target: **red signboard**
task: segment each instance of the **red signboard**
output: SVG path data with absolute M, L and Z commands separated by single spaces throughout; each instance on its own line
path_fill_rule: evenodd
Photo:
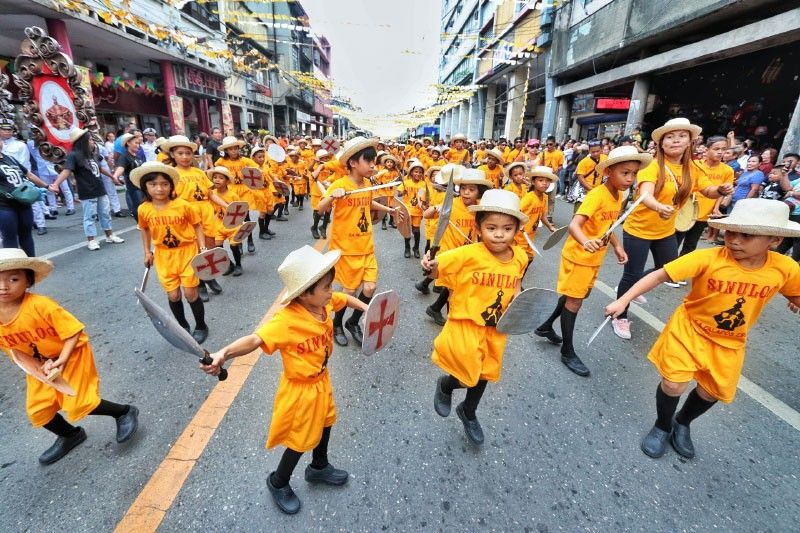
M 595 109 L 598 111 L 621 110 L 628 110 L 630 106 L 630 98 L 596 98 L 595 105 Z

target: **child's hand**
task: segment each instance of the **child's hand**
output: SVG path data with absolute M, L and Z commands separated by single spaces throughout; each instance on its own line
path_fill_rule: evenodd
M 207 374 L 214 376 L 217 376 L 220 372 L 225 362 L 225 356 L 222 350 L 209 355 L 213 362 L 209 365 L 200 364 L 200 369 Z
M 618 299 L 605 307 L 604 312 L 604 316 L 611 316 L 615 318 L 620 315 L 624 311 L 627 306 L 620 300 L 622 299 Z
M 405 221 L 406 216 L 405 215 L 405 211 L 397 208 L 393 208 L 392 214 L 396 216 L 399 223 Z
M 336 199 L 337 199 L 341 198 L 345 196 L 346 192 L 344 188 L 336 188 L 338 189 L 334 189 L 331 193 L 331 196 Z
M 602 249 L 605 245 L 604 241 L 600 239 L 589 239 L 583 244 L 584 249 L 592 253 L 594 253 Z
M 146 252 L 144 260 L 144 264 L 145 268 L 150 268 L 153 264 L 154 257 L 153 252 Z
M 615 255 L 617 256 L 618 264 L 623 265 L 627 263 L 628 261 L 628 257 L 623 247 L 619 246 L 618 246 L 614 248 Z
M 57 369 L 62 370 L 65 362 L 58 359 L 46 359 L 42 366 L 42 370 L 45 375 L 50 375 L 53 370 Z
M 719 218 L 724 216 L 724 214 L 720 211 L 717 209 L 713 209 L 710 215 L 711 218 Z
M 427 251 L 421 260 L 421 265 L 424 271 L 429 272 L 433 270 L 438 264 L 438 262 L 436 259 L 430 260 L 430 253 Z

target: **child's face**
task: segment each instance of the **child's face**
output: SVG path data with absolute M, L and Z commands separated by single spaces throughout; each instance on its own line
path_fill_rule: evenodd
M 479 194 L 479 190 L 477 185 L 471 184 L 465 184 L 460 186 L 459 193 L 463 203 L 466 205 L 474 205 L 478 200 Z
M 636 161 L 625 161 L 606 168 L 605 173 L 608 177 L 607 183 L 611 184 L 616 190 L 621 191 L 628 189 L 634 182 L 640 167 L 640 163 Z
M 596 161 L 600 159 L 599 158 L 602 152 L 602 147 L 600 146 L 592 146 L 589 150 L 589 154 L 592 159 Z
M 385 168 L 389 170 L 390 170 L 394 169 L 395 165 L 395 164 L 394 160 L 390 159 L 386 159 L 384 163 Z
M 0 303 L 10 303 L 15 302 L 22 298 L 28 287 L 28 279 L 25 270 L 10 270 L 0 272 Z
M 752 235 L 744 233 L 737 232 L 730 230 L 726 230 L 724 236 L 725 246 L 731 254 L 736 260 L 743 260 L 755 258 L 766 255 L 769 250 L 778 245 L 782 242 L 782 237 Z
M 227 188 L 228 182 L 228 177 L 220 173 L 214 173 L 212 180 L 216 189 L 223 190 Z
M 178 166 L 185 167 L 191 166 L 193 157 L 193 152 L 188 147 L 183 146 L 177 147 L 171 150 L 170 153 L 173 159 L 174 159 Z
M 517 166 L 512 169 L 511 174 L 511 178 L 514 183 L 519 185 L 525 182 L 525 176 L 524 169 L 518 166 Z
M 498 254 L 504 252 L 514 241 L 516 233 L 519 227 L 519 222 L 516 218 L 506 214 L 498 213 L 489 213 L 481 222 L 477 229 L 483 243 L 493 254 Z
M 411 171 L 410 175 L 412 179 L 416 182 L 420 181 L 423 177 L 424 173 L 423 169 L 418 167 L 414 167 Z
M 546 192 L 550 184 L 550 180 L 547 178 L 539 176 L 534 178 L 534 190 L 538 192 L 542 193 Z
M 321 308 L 327 305 L 330 301 L 332 297 L 334 276 L 328 272 L 319 282 L 317 282 L 313 289 L 302 294 L 298 298 L 302 305 L 315 308 Z
M 779 182 L 782 176 L 782 168 L 780 167 L 774 167 L 770 172 L 768 176 L 768 178 L 770 182 Z
M 488 156 L 487 159 L 487 165 L 491 168 L 495 168 L 498 164 L 499 163 L 497 159 L 493 156 Z
M 430 155 L 432 160 L 435 161 L 439 159 L 441 154 L 440 153 L 438 150 L 433 150 Z
M 238 159 L 240 156 L 240 147 L 236 146 L 225 149 L 225 154 L 231 159 Z
M 367 177 L 371 176 L 374 172 L 375 164 L 374 160 L 367 160 L 362 156 L 357 160 L 351 159 L 349 163 L 352 173 L 353 171 L 357 177 Z
M 257 163 L 260 166 L 264 164 L 265 160 L 265 154 L 263 151 L 259 151 L 252 157 L 253 161 Z
M 168 200 L 172 191 L 172 183 L 163 176 L 159 174 L 153 179 L 146 182 L 146 188 L 149 196 L 154 200 L 163 201 Z
M 454 141 L 454 149 L 459 150 L 460 150 L 464 148 L 464 141 L 462 140 L 458 140 Z

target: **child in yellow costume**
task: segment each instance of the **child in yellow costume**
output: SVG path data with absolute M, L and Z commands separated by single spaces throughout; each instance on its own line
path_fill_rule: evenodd
M 117 428 L 116 439 L 120 443 L 130 440 L 138 426 L 138 409 L 132 405 L 120 405 L 100 398 L 99 380 L 89 339 L 81 322 L 50 298 L 27 291 L 30 287 L 46 278 L 53 269 L 53 264 L 48 260 L 27 256 L 24 251 L 14 248 L 0 249 L 0 347 L 10 354 L 10 350 L 36 358 L 43 363 L 42 368 L 46 376 L 57 370 L 76 392 L 76 396 L 67 396 L 30 376 L 26 377 L 26 411 L 33 428 L 43 427 L 57 436 L 56 442 L 39 457 L 39 462 L 46 465 L 56 462 L 87 438 L 85 429 L 71 425 L 88 415 L 114 416 Z M 68 422 L 61 416 L 60 410 L 66 411 Z
M 598 172 L 606 176 L 605 183 L 589 191 L 569 226 L 569 234 L 562 250 L 557 286 L 557 291 L 561 296 L 555 309 L 549 318 L 535 330 L 536 335 L 547 338 L 552 344 L 561 344 L 561 361 L 571 371 L 580 376 L 588 377 L 591 373 L 574 351 L 573 336 L 577 315 L 584 299 L 588 297 L 597 277 L 609 245 L 613 248 L 619 264 L 625 264 L 629 258 L 613 232 L 608 240 L 601 238 L 620 215 L 623 198 L 621 193 L 632 185 L 640 168 L 646 167 L 653 158 L 648 154 L 639 152 L 633 146 L 623 146 L 613 150 L 606 160 L 598 164 Z M 560 317 L 561 337 L 553 331 L 553 322 Z
M 420 192 L 424 191 L 426 184 L 424 178 L 424 166 L 420 163 L 413 163 L 409 168 L 408 176 L 397 189 L 397 196 L 402 196 L 402 200 L 407 209 L 411 219 L 412 234 L 414 239 L 413 253 L 415 258 L 420 258 L 419 244 L 420 242 L 420 226 L 422 218 L 422 211 L 420 207 Z M 408 258 L 411 257 L 411 238 L 406 238 L 405 242 L 404 257 Z
M 226 276 L 231 274 L 235 277 L 241 276 L 243 272 L 241 264 L 242 256 L 242 245 L 233 239 L 239 227 L 229 229 L 224 227 L 223 220 L 230 202 L 241 201 L 236 192 L 229 187 L 233 177 L 227 167 L 213 167 L 206 172 L 214 184 L 211 193 L 221 202 L 213 204 L 216 218 L 215 247 L 222 247 L 228 239 L 233 259 L 228 270 L 222 275 Z
M 547 190 L 550 185 L 558 181 L 558 176 L 553 173 L 549 167 L 537 166 L 528 173 L 528 177 L 531 181 L 530 191 L 521 198 L 520 209 L 528 217 L 528 221 L 516 238 L 516 243 L 528 252 L 529 263 L 533 261 L 533 251 L 527 241 L 524 234 L 527 234 L 531 241 L 535 243 L 536 233 L 540 222 L 552 232 L 557 229 L 546 217 L 548 202 Z
M 225 137 L 218 149 L 223 155 L 214 163 L 217 167 L 221 166 L 227 168 L 230 172 L 231 178 L 231 182 L 229 186 L 235 193 L 239 201 L 244 201 L 248 203 L 249 209 L 254 209 L 253 205 L 255 203 L 250 190 L 243 182 L 242 168 L 247 167 L 260 167 L 252 159 L 242 156 L 241 150 L 243 149 L 246 143 L 233 137 Z M 251 254 L 255 252 L 255 247 L 252 232 L 247 238 L 248 252 Z M 249 212 L 244 221 L 251 221 Z
M 482 171 L 483 171 L 487 179 L 492 182 L 494 188 L 501 188 L 504 176 L 505 176 L 504 170 L 500 163 L 503 159 L 503 154 L 495 148 L 486 152 L 485 157 L 486 162 L 482 164 L 477 168 Z
M 387 184 L 396 181 L 400 175 L 399 169 L 400 165 L 400 160 L 391 154 L 386 154 L 383 159 L 383 163 L 384 167 L 382 171 L 378 172 L 375 177 L 379 184 Z M 394 207 L 394 189 L 388 188 L 380 191 L 385 199 L 387 207 Z M 387 220 L 392 227 L 396 227 L 394 220 L 385 214 L 382 220 L 382 230 L 387 230 Z
M 259 239 L 264 240 L 268 240 L 272 239 L 274 232 L 269 232 L 269 222 L 275 207 L 276 194 L 277 192 L 273 183 L 272 168 L 266 157 L 266 148 L 261 146 L 257 146 L 252 149 L 250 155 L 251 159 L 258 165 L 262 172 L 262 176 L 264 183 L 264 188 L 260 190 L 251 190 L 250 192 L 254 202 L 253 208 L 259 211 L 258 223 L 259 229 Z
M 304 199 L 307 193 L 307 168 L 305 163 L 300 157 L 300 152 L 296 150 L 289 150 L 284 170 L 286 174 L 290 179 L 294 198 L 292 205 L 296 206 L 301 212 L 303 209 Z
M 481 445 L 485 439 L 475 411 L 489 381 L 495 382 L 500 379 L 503 355 L 507 336 L 496 331 L 496 324 L 519 289 L 527 261 L 526 253 L 514 244 L 515 235 L 528 218 L 519 210 L 519 198 L 506 190 L 489 190 L 483 196 L 479 205 L 470 205 L 469 210 L 475 214 L 475 228 L 482 241 L 442 253 L 431 261 L 427 253 L 421 266 L 451 292 L 448 321 L 434 341 L 432 361 L 446 373 L 437 380 L 433 406 L 439 416 L 446 417 L 450 414 L 453 389 L 467 388 L 465 400 L 455 408 L 463 424 L 468 439 L 475 444 Z
M 332 156 L 327 150 L 321 149 L 315 153 L 315 165 L 310 178 L 310 193 L 311 205 L 313 212 L 312 216 L 313 220 L 311 228 L 312 238 L 317 239 L 321 238 L 319 230 L 319 222 L 325 218 L 317 210 L 321 199 L 324 192 L 330 184 L 328 178 L 332 175 L 331 171 L 325 168 L 325 165 L 331 160 Z M 323 224 L 327 229 L 327 221 Z
M 526 173 L 527 169 L 525 163 L 519 162 L 513 162 L 506 167 L 506 173 L 510 179 L 509 183 L 503 189 L 514 193 L 516 195 L 521 199 L 527 192 L 530 185 Z
M 206 373 L 217 375 L 226 360 L 250 353 L 260 348 L 267 354 L 281 353 L 283 368 L 275 398 L 266 448 L 282 445 L 286 447 L 278 466 L 267 478 L 267 485 L 275 503 L 283 513 L 294 514 L 300 510 L 301 503 L 289 484 L 293 471 L 304 452 L 312 451 L 312 461 L 305 471 L 305 481 L 336 486 L 347 484 L 348 472 L 333 467 L 328 460 L 328 444 L 332 427 L 337 417 L 328 367 L 333 348 L 332 336 L 333 324 L 331 315 L 348 307 L 364 312 L 367 306 L 352 296 L 332 291 L 336 264 L 342 252 L 334 250 L 323 255 L 308 245 L 290 253 L 277 270 L 286 287 L 286 293 L 282 301 L 286 306 L 252 334 L 239 339 L 211 355 L 212 365 L 200 366 Z
M 426 179 L 428 184 L 423 193 L 421 200 L 421 205 L 424 214 L 432 205 L 441 205 L 444 199 L 447 182 L 443 182 L 440 173 L 442 167 L 435 166 L 428 169 Z M 435 235 L 438 218 L 438 211 L 431 216 L 423 220 L 425 231 L 426 243 L 424 251 L 426 252 L 430 249 L 431 243 Z
M 725 247 L 697 250 L 682 256 L 645 276 L 605 309 L 606 316 L 617 316 L 637 297 L 670 280 L 691 280 L 691 290 L 663 329 L 647 356 L 662 377 L 656 392 L 657 421 L 640 445 L 644 453 L 653 458 L 663 456 L 668 440 L 681 456 L 692 459 L 696 453 L 690 434 L 690 423 L 720 401 L 728 403 L 733 401 L 741 374 L 748 334 L 768 301 L 779 292 L 789 300 L 789 309 L 796 313 L 800 310 L 800 266 L 793 259 L 772 251 L 784 237 L 800 237 L 800 224 L 789 221 L 789 206 L 775 200 L 754 198 L 737 201 L 729 217 L 707 222 L 711 226 L 724 231 Z M 689 394 L 681 410 L 675 414 L 681 396 L 693 378 L 698 385 Z
M 465 135 L 461 134 L 455 134 L 451 140 L 451 147 L 445 157 L 448 162 L 468 167 L 471 165 L 471 158 L 469 152 L 465 147 L 467 139 Z

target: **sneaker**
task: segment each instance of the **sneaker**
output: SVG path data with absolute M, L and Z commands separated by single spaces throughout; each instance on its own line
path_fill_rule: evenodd
M 626 340 L 631 340 L 630 321 L 627 319 L 621 318 L 623 319 L 612 319 L 612 326 L 615 334 L 619 337 Z
M 633 300 L 633 302 L 638 304 L 641 305 L 645 304 L 648 302 L 646 298 L 642 295 L 640 295 Z M 614 292 L 617 293 L 618 289 L 618 287 L 614 287 Z
M 679 288 L 680 286 L 680 284 L 676 282 L 667 281 L 663 283 L 665 285 L 672 288 Z
M 90 239 L 87 244 L 87 248 L 92 251 L 99 250 L 100 248 L 99 242 L 95 239 Z
M 42 226 L 37 228 L 37 235 L 42 236 L 40 235 L 44 235 L 48 233 L 48 231 L 46 227 L 45 227 Z
M 681 286 L 687 286 L 688 284 L 689 283 L 685 280 L 683 280 L 676 282 Z
M 124 239 L 117 236 L 112 233 L 111 235 L 106 236 L 105 242 L 111 244 L 115 244 L 124 243 L 125 241 Z

